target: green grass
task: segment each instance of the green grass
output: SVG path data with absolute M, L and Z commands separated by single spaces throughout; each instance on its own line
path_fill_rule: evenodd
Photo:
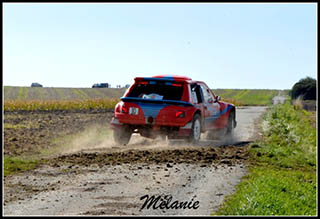
M 4 100 L 64 100 L 83 99 L 112 98 L 120 98 L 124 93 L 126 89 L 124 88 L 118 89 L 120 88 L 64 88 L 42 87 L 24 87 L 8 86 L 4 86 Z
M 283 169 L 277 169 L 266 167 L 255 167 L 250 169 L 250 173 L 237 188 L 237 194 L 226 202 L 224 207 L 217 213 L 220 215 L 316 215 L 316 175 L 311 172 L 305 172 L 301 170 L 295 171 Z
M 227 100 L 234 100 L 240 103 L 242 103 L 242 105 L 268 105 L 272 104 L 272 98 L 278 94 L 279 90 L 258 89 L 214 89 L 213 92 L 216 96 L 217 95 L 221 96 L 222 100 L 226 99 Z
M 23 98 L 26 99 L 28 98 L 29 89 L 25 88 L 24 90 L 24 94 Z
M 225 202 L 216 214 L 219 215 L 317 215 L 317 194 L 316 161 L 316 129 L 310 120 L 311 113 L 301 110 L 295 110 L 293 106 L 287 103 L 283 105 L 276 105 L 264 115 L 262 124 L 263 138 L 251 145 L 249 173 L 237 187 L 236 193 L 226 198 Z
M 86 89 L 82 89 L 78 88 L 77 91 L 82 95 L 84 99 L 90 99 L 89 92 L 85 92 Z
M 83 99 L 88 97 L 88 95 L 86 95 L 82 92 L 81 91 L 80 89 L 74 89 L 76 88 L 72 89 L 73 93 L 77 95 L 78 99 Z
M 316 129 L 312 127 L 309 116 L 311 113 L 304 110 L 294 110 L 294 106 L 287 104 L 282 105 L 277 105 L 267 113 L 264 117 L 263 129 L 265 137 L 263 141 L 260 142 L 261 148 L 256 148 L 252 150 L 253 157 L 257 160 L 279 167 L 300 169 L 298 168 L 309 168 L 313 169 L 316 165 Z M 258 152 L 260 152 L 262 156 L 257 157 Z
M 38 128 L 39 126 L 39 124 L 35 124 L 30 122 L 29 123 L 25 122 L 21 122 L 23 123 L 17 124 L 4 123 L 4 128 L 7 129 L 16 129 L 14 130 L 18 129 L 27 128 L 27 129 L 34 128 Z
M 17 88 L 20 89 L 18 91 L 18 95 L 17 99 L 19 100 L 23 99 L 23 94 L 24 88 L 22 87 Z
M 92 95 L 96 96 L 100 98 L 104 97 L 103 96 L 103 93 L 100 92 L 101 90 L 102 89 L 94 88 L 92 90 L 91 88 Z
M 3 171 L 4 176 L 6 176 L 18 173 L 24 171 L 31 170 L 37 167 L 41 162 L 41 161 L 37 159 L 33 160 L 28 160 L 16 157 L 4 157 L 3 163 L 3 167 L 4 173 Z
M 65 97 L 63 90 L 62 92 L 62 89 L 55 89 L 56 93 L 58 94 L 59 98 L 56 98 L 60 100 L 63 99 L 63 100 L 66 99 L 66 95 Z

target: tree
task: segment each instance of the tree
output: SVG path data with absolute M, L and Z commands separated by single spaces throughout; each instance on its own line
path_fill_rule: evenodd
M 310 77 L 305 77 L 307 78 L 300 79 L 297 83 L 296 82 L 292 88 L 291 93 L 290 91 L 292 99 L 297 99 L 300 95 L 303 100 L 316 100 L 316 79 L 314 79 Z

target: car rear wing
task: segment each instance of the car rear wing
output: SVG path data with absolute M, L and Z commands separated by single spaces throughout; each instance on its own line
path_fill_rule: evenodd
M 134 79 L 136 82 L 143 81 L 162 81 L 177 82 L 181 82 L 179 83 L 185 82 L 192 79 L 185 77 L 175 77 L 165 76 L 163 77 L 137 77 Z

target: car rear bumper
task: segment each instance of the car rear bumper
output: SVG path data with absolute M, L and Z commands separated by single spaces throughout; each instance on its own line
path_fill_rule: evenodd
M 147 129 L 151 131 L 158 132 L 164 132 L 169 135 L 175 135 L 179 137 L 186 137 L 190 135 L 192 126 L 192 122 L 187 123 L 185 126 L 167 126 L 151 125 L 131 124 L 123 123 L 119 122 L 119 121 L 117 118 L 113 117 L 111 122 L 110 124 L 110 128 L 115 130 L 118 129 L 122 128 L 124 126 L 131 128 L 134 130 L 138 129 L 138 133 L 139 131 L 139 129 Z

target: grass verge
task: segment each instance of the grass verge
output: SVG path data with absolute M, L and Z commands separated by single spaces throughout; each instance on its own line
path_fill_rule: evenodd
M 249 173 L 237 187 L 235 194 L 227 197 L 224 203 L 215 215 L 317 215 L 317 189 L 316 166 L 316 129 L 310 120 L 311 113 L 301 110 L 295 110 L 293 106 L 287 103 L 282 105 L 277 105 L 271 108 L 263 117 L 262 129 L 263 135 L 262 139 L 251 145 L 250 152 L 250 160 Z
M 38 166 L 44 161 L 42 160 L 37 159 L 31 160 L 27 160 L 22 158 L 14 157 L 4 157 L 3 162 L 3 176 L 6 176 L 29 170 L 35 169 Z

